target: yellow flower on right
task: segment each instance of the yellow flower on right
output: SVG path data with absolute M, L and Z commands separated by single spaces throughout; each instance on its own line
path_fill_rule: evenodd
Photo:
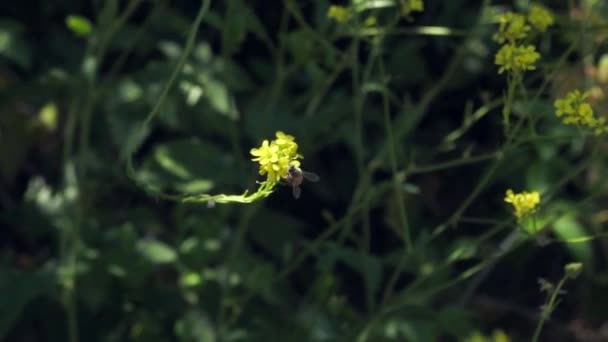
M 545 32 L 549 26 L 553 25 L 554 21 L 553 14 L 552 16 L 551 12 L 542 6 L 537 4 L 533 4 L 530 8 L 528 15 L 528 21 L 540 32 Z
M 422 12 L 424 9 L 424 4 L 422 0 L 400 0 L 401 8 L 401 14 L 405 16 L 410 14 L 412 12 Z
M 537 206 L 540 202 L 540 195 L 538 191 L 528 192 L 514 193 L 513 189 L 508 189 L 506 192 L 505 202 L 512 204 L 515 210 L 515 216 L 519 219 L 525 216 L 534 212 Z
M 554 103 L 556 114 L 561 119 L 564 124 L 573 125 L 592 129 L 596 135 L 608 133 L 608 125 L 605 118 L 601 117 L 599 118 L 595 117 L 593 110 L 590 104 L 588 103 L 589 93 L 582 93 L 578 90 L 574 90 L 566 95 L 566 97 L 557 99 Z
M 343 6 L 335 5 L 331 5 L 328 10 L 327 14 L 328 18 L 332 19 L 339 23 L 343 24 L 349 21 L 353 15 L 352 11 L 348 8 Z
M 498 17 L 499 27 L 498 32 L 494 34 L 493 39 L 499 43 L 503 43 L 507 42 L 510 44 L 515 44 L 519 40 L 524 39 L 527 35 L 531 28 L 526 22 L 526 17 L 522 15 L 511 12 L 506 13 Z
M 510 339 L 506 333 L 502 330 L 495 330 L 492 336 L 486 336 L 478 332 L 476 332 L 470 336 L 464 341 L 466 342 L 510 342 Z

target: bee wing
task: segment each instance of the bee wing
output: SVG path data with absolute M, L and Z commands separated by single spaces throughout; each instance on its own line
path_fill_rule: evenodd
M 298 199 L 300 197 L 301 193 L 301 188 L 298 186 L 294 186 L 293 189 L 293 195 L 295 199 Z
M 309 172 L 303 171 L 302 172 L 302 176 L 308 180 L 312 182 L 317 182 L 321 179 L 320 178 L 317 174 Z

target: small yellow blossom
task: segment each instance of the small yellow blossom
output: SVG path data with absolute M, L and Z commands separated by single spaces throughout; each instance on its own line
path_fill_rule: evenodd
M 404 16 L 408 15 L 412 12 L 422 12 L 424 9 L 424 5 L 423 0 L 400 0 L 401 8 L 401 12 Z
M 327 14 L 328 18 L 333 19 L 337 22 L 340 23 L 344 23 L 348 22 L 351 18 L 352 16 L 352 12 L 350 9 L 343 6 L 335 5 L 331 5 L 328 10 Z
M 500 330 L 496 330 L 493 334 L 493 341 L 496 342 L 510 342 L 510 338 L 508 336 L 504 331 Z
M 537 4 L 533 4 L 530 9 L 528 16 L 528 20 L 530 24 L 534 27 L 540 32 L 545 32 L 549 26 L 553 25 L 554 21 L 553 16 L 550 11 L 543 7 Z
M 528 192 L 514 193 L 512 189 L 508 189 L 506 192 L 506 196 L 504 199 L 505 202 L 512 204 L 515 210 L 515 214 L 518 219 L 520 219 L 526 215 L 533 213 L 536 207 L 540 202 L 540 196 L 539 192 Z
M 494 34 L 493 39 L 499 43 L 507 42 L 513 44 L 517 41 L 522 39 L 526 37 L 528 32 L 532 28 L 526 24 L 526 19 L 523 15 L 510 12 L 506 13 L 498 17 L 499 24 L 499 28 L 498 32 Z
M 467 342 L 510 342 L 510 338 L 508 336 L 504 331 L 499 329 L 494 331 L 492 336 L 489 337 L 485 336 L 478 332 L 473 333 L 470 337 L 465 340 Z
M 580 126 L 593 129 L 595 134 L 599 135 L 604 133 L 608 133 L 608 125 L 605 118 L 601 117 L 599 118 L 595 117 L 592 107 L 587 101 L 590 95 L 588 92 L 582 94 L 579 90 L 575 90 L 567 94 L 565 98 L 557 99 L 554 103 L 556 110 L 556 115 L 561 118 L 564 124 Z
M 505 71 L 512 71 L 516 73 L 522 72 L 528 70 L 533 70 L 536 68 L 535 63 L 540 58 L 540 54 L 536 50 L 535 46 L 531 45 L 523 46 L 519 46 L 512 44 L 506 44 L 497 53 L 495 57 L 495 64 L 500 66 L 499 75 Z
M 365 27 L 375 27 L 377 24 L 377 18 L 374 16 L 370 16 L 365 19 L 364 24 Z
M 254 156 L 253 161 L 257 161 L 260 165 L 259 171 L 260 175 L 267 175 L 267 180 L 272 183 L 277 183 L 282 179 L 287 177 L 289 167 L 292 165 L 297 167 L 301 166 L 298 160 L 303 157 L 297 153 L 298 146 L 294 137 L 280 131 L 276 133 L 276 139 L 272 141 L 264 140 L 259 148 L 254 148 L 249 152 Z

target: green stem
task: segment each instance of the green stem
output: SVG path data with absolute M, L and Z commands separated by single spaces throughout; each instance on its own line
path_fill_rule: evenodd
M 365 98 L 360 85 L 370 76 L 374 61 L 377 55 L 375 50 L 370 51 L 370 58 L 361 80 L 361 74 L 359 68 L 359 54 L 360 40 L 359 36 L 355 36 L 351 47 L 352 81 L 355 133 L 355 141 L 357 170 L 361 186 L 355 195 L 363 196 L 369 184 L 364 166 L 364 140 L 363 117 L 363 109 Z M 363 235 L 361 248 L 364 255 L 364 266 L 366 302 L 368 310 L 371 312 L 375 304 L 371 286 L 370 259 L 371 239 L 371 225 L 369 215 L 369 208 L 364 205 L 363 212 Z M 352 227 L 353 222 L 349 219 L 347 224 L 349 232 Z M 359 196 L 353 196 L 353 201 L 357 201 Z
M 494 152 L 480 155 L 467 157 L 429 165 L 418 166 L 414 166 L 409 169 L 410 170 L 402 171 L 399 174 L 407 173 L 409 175 L 429 173 L 451 168 L 456 167 L 477 163 L 498 158 L 500 155 L 500 151 Z
M 398 170 L 396 148 L 396 141 L 393 135 L 393 130 L 390 115 L 389 101 L 386 92 L 382 92 L 384 121 L 387 138 L 389 142 L 389 159 L 392 175 L 395 198 L 400 221 L 402 238 L 404 239 L 407 251 L 411 251 L 413 247 L 412 239 L 404 203 L 402 184 L 404 180 L 403 177 L 398 177 Z M 386 76 L 382 59 L 379 59 L 379 67 L 382 79 Z
M 505 136 L 509 136 L 510 128 L 510 117 L 512 110 L 513 101 L 516 88 L 518 82 L 515 82 L 516 76 L 509 75 L 507 78 L 508 88 L 506 98 L 504 102 L 503 113 L 502 111 L 503 117 L 503 123 Z
M 77 309 L 76 300 L 75 289 L 66 289 L 65 292 L 64 299 L 66 307 L 67 314 L 68 334 L 70 342 L 79 342 L 79 336 L 77 316 Z
M 540 319 L 536 327 L 533 338 L 532 337 L 532 342 L 537 342 L 541 332 L 543 326 L 545 322 L 550 315 L 554 308 L 556 304 L 557 298 L 568 277 L 569 276 L 564 276 L 560 281 L 554 290 L 550 298 L 549 302 L 545 305 L 541 314 Z

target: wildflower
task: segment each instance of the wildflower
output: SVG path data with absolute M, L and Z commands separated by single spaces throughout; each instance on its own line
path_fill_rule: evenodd
M 352 15 L 352 11 L 349 9 L 343 6 L 333 5 L 331 5 L 328 10 L 327 14 L 328 18 L 334 19 L 336 22 L 341 23 L 345 23 L 349 21 L 351 19 Z
M 512 189 L 507 189 L 504 201 L 512 204 L 515 210 L 515 216 L 519 219 L 525 216 L 534 212 L 536 207 L 540 202 L 540 195 L 537 191 L 532 192 L 528 192 L 514 193 Z
M 276 184 L 282 179 L 287 178 L 288 169 L 292 165 L 297 167 L 301 166 L 298 160 L 303 157 L 297 153 L 298 146 L 294 137 L 280 131 L 276 133 L 276 139 L 272 141 L 264 140 L 259 148 L 254 148 L 249 152 L 254 156 L 253 161 L 257 161 L 260 165 L 259 171 L 260 175 L 267 175 L 267 181 Z
M 580 126 L 593 129 L 595 134 L 599 135 L 604 133 L 608 133 L 608 126 L 605 118 L 599 118 L 595 117 L 592 107 L 587 101 L 590 95 L 588 92 L 582 93 L 578 90 L 575 90 L 567 94 L 565 98 L 557 99 L 554 103 L 556 110 L 556 115 L 561 118 L 564 124 Z
M 408 15 L 412 12 L 422 12 L 424 9 L 424 5 L 423 0 L 400 0 L 401 8 L 401 12 L 404 16 Z
M 512 71 L 516 73 L 522 72 L 528 70 L 532 70 L 536 69 L 535 62 L 540 58 L 540 54 L 536 50 L 535 46 L 531 45 L 523 46 L 518 46 L 514 44 L 506 44 L 497 53 L 495 57 L 495 64 L 500 66 L 499 73 L 500 74 L 505 71 Z
M 550 11 L 543 7 L 537 4 L 532 5 L 528 14 L 528 22 L 535 28 L 540 32 L 545 32 L 549 26 L 553 25 L 554 21 L 553 16 Z
M 493 341 L 496 342 L 509 342 L 510 340 L 510 339 L 506 333 L 504 331 L 500 330 L 496 330 L 493 334 Z
M 478 332 L 473 333 L 471 336 L 464 341 L 469 342 L 508 342 L 511 340 L 508 336 L 504 331 L 499 329 L 494 331 L 492 336 L 487 337 Z
M 526 24 L 526 20 L 523 15 L 510 12 L 508 12 L 498 17 L 499 24 L 499 28 L 498 32 L 494 34 L 493 39 L 499 43 L 507 42 L 513 44 L 518 40 L 520 40 L 526 37 L 528 32 L 532 28 Z

